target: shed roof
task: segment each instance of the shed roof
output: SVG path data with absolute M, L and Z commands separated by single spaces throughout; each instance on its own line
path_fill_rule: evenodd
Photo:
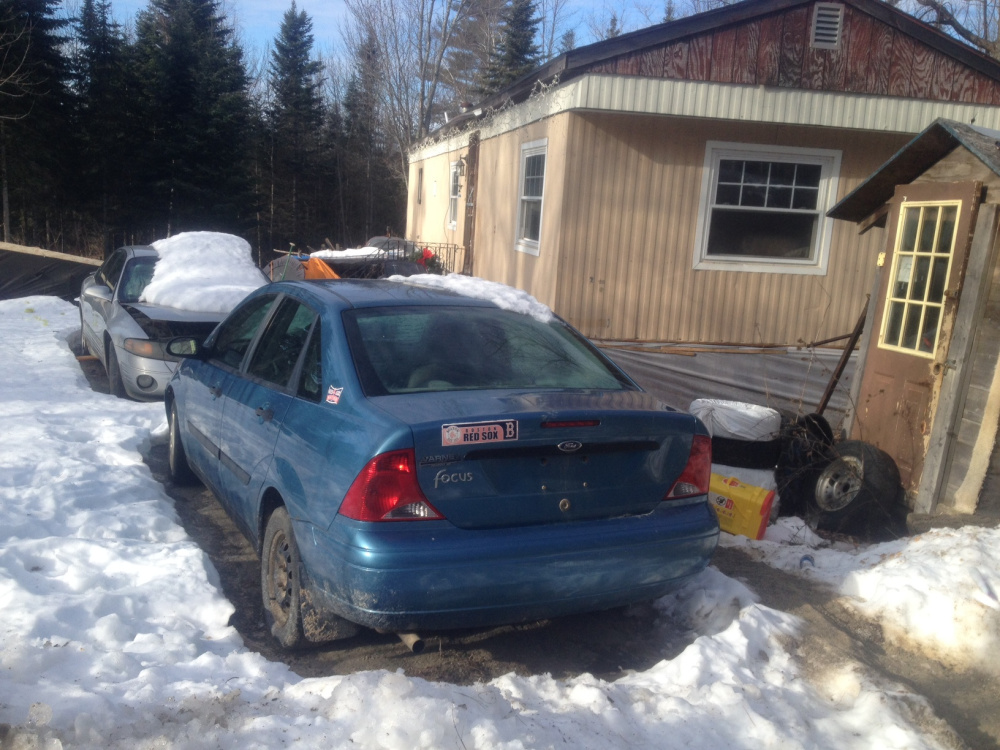
M 830 210 L 827 215 L 833 218 L 861 222 L 880 208 L 891 198 L 897 185 L 910 183 L 961 144 L 993 172 L 1000 176 L 1000 131 L 983 128 L 951 120 L 937 119 L 932 123 Z
M 639 50 L 659 47 L 727 27 L 744 24 L 800 6 L 812 6 L 816 0 L 746 0 L 666 23 L 653 26 L 566 52 L 532 71 L 513 83 L 507 88 L 481 101 L 473 110 L 453 118 L 441 130 L 451 130 L 476 117 L 476 113 L 502 106 L 507 100 L 517 102 L 526 99 L 539 82 L 548 84 L 556 80 L 562 83 L 591 71 L 602 63 Z M 878 0 L 837 0 L 880 21 L 991 79 L 1000 81 L 1000 63 L 987 55 L 900 10 Z

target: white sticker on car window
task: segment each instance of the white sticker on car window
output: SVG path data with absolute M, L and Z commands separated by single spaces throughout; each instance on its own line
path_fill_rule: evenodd
M 442 446 L 469 445 L 513 441 L 518 440 L 518 420 L 497 420 L 485 422 L 448 424 L 442 426 Z
M 343 391 L 343 387 L 335 387 L 331 385 L 328 390 L 326 401 L 333 404 L 338 404 Z

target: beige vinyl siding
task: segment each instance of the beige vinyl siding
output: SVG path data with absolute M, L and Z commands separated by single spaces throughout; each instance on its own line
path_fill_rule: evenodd
M 481 142 L 479 157 L 479 180 L 473 274 L 526 290 L 544 303 L 554 307 L 559 276 L 566 271 L 560 264 L 560 248 L 566 227 L 562 214 L 564 179 L 566 168 L 566 132 L 571 115 L 563 114 Z M 547 138 L 539 253 L 537 257 L 514 249 L 517 230 L 519 184 L 522 146 Z
M 566 152 L 578 155 L 566 164 L 565 184 L 569 187 L 561 215 L 562 230 L 555 309 L 589 336 L 606 339 L 758 344 L 809 342 L 849 333 L 862 309 L 874 276 L 875 261 L 884 239 L 880 229 L 859 237 L 855 225 L 835 221 L 826 275 L 703 270 L 694 271 L 694 248 L 707 140 L 843 150 L 838 187 L 838 200 L 907 142 L 906 135 L 845 132 L 829 129 L 745 123 L 736 131 L 731 123 L 680 118 L 592 113 L 569 114 Z M 546 231 L 551 231 L 551 215 L 546 215 Z M 522 286 L 534 294 L 534 285 Z
M 467 178 L 462 176 L 457 225 L 451 229 L 448 219 L 451 164 L 467 153 L 468 149 L 464 146 L 420 161 L 412 161 L 409 167 L 409 189 L 407 215 L 407 238 L 432 243 L 462 244 L 465 218 L 465 206 L 467 195 Z M 423 169 L 422 194 L 418 203 L 417 189 L 420 169 Z

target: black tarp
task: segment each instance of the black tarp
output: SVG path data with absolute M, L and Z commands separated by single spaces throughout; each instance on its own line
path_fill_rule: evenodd
M 68 301 L 75 300 L 79 296 L 82 280 L 100 265 L 100 261 L 51 251 L 0 242 L 0 301 L 36 295 L 57 296 Z

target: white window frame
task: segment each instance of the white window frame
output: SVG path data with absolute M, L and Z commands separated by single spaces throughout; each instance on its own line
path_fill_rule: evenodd
M 833 221 L 825 215 L 833 205 L 837 195 L 841 158 L 841 150 L 803 148 L 716 141 L 707 141 L 693 261 L 695 270 L 740 271 L 748 272 L 823 275 L 827 273 Z M 815 214 L 817 218 L 815 237 L 810 257 L 801 259 L 757 257 L 738 255 L 708 255 L 708 242 L 720 164 L 723 159 L 813 164 L 821 167 L 821 174 Z
M 544 219 L 544 204 L 545 172 L 548 168 L 547 149 L 547 137 L 522 144 L 520 154 L 520 166 L 517 187 L 517 198 L 515 220 L 515 249 L 520 252 L 536 256 L 540 255 L 540 244 Z M 525 197 L 524 190 L 526 163 L 528 158 L 540 154 L 545 156 L 545 168 L 542 174 L 542 197 Z M 528 239 L 523 236 L 522 215 L 522 208 L 524 203 L 529 200 L 539 202 L 539 236 L 537 240 Z
M 457 229 L 458 215 L 461 191 L 459 161 L 450 161 L 449 182 L 448 228 L 452 230 Z

